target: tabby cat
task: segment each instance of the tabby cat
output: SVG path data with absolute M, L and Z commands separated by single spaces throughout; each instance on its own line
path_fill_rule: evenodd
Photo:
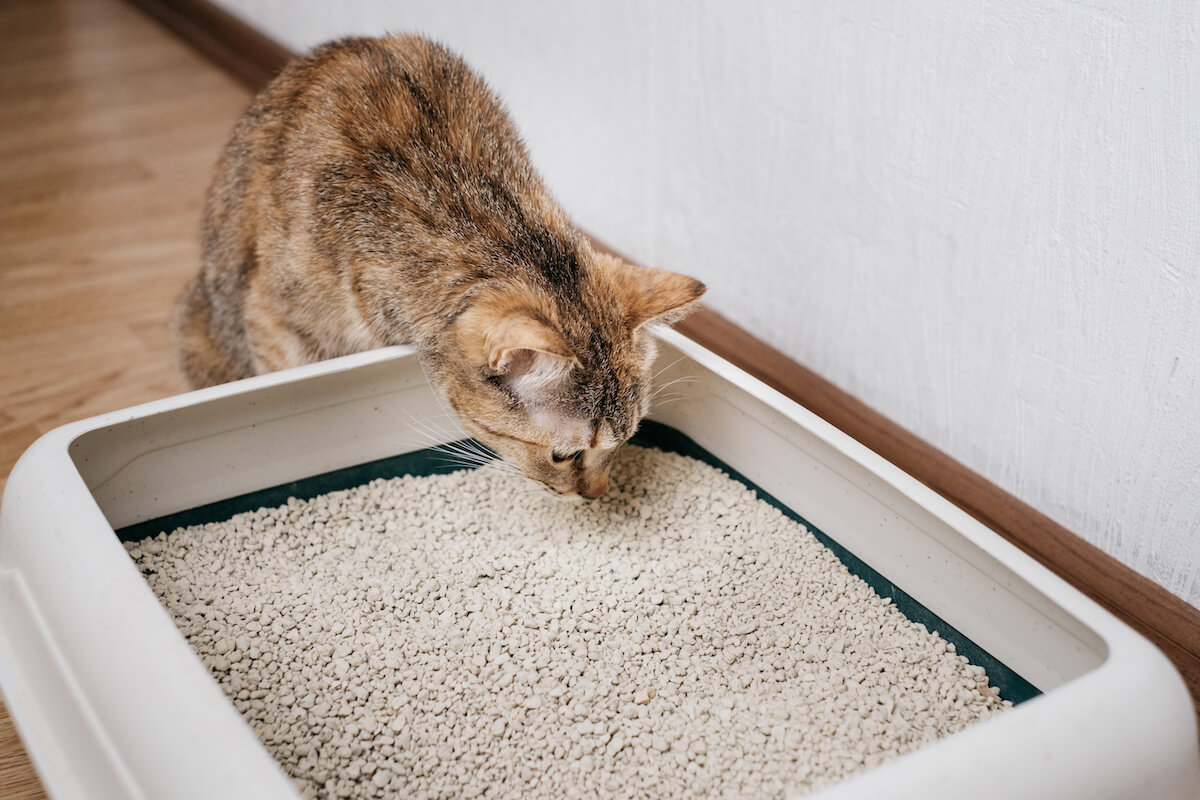
M 335 40 L 292 63 L 257 97 L 236 127 L 218 163 L 203 219 L 203 267 L 177 302 L 172 327 L 181 371 L 194 388 L 387 345 L 412 344 L 433 383 L 472 434 L 555 494 L 596 498 L 606 492 L 610 459 L 647 412 L 654 343 L 645 324 L 670 321 L 686 313 L 706 289 L 698 280 L 668 271 L 637 267 L 592 248 L 544 187 L 506 110 L 477 74 L 446 48 L 416 35 Z

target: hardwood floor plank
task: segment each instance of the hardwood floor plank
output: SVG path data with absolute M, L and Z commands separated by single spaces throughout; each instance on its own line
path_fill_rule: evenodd
M 37 777 L 24 752 L 18 735 L 9 716 L 0 708 L 0 797 L 27 800 L 43 800 L 46 796 Z
M 167 330 L 171 303 L 199 263 L 198 234 L 203 197 L 216 157 L 249 98 L 248 91 L 132 7 L 116 0 L 22 0 L 0 4 L 0 491 L 17 457 L 42 433 L 67 422 L 176 393 L 183 388 L 173 369 Z M 7 714 L 0 707 L 0 798 L 44 798 L 44 793 Z

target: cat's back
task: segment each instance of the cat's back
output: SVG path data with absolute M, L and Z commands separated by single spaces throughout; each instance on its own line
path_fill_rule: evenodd
M 380 176 L 453 165 L 459 169 L 495 171 L 527 168 L 528 156 L 502 104 L 480 76 L 448 48 L 417 35 L 396 35 L 379 38 L 346 38 L 325 44 L 288 66 L 255 101 L 235 134 L 258 155 L 294 169 L 340 163 L 375 170 Z
M 388 344 L 430 345 L 460 308 L 466 289 L 483 281 L 524 282 L 568 273 L 578 234 L 542 184 L 503 105 L 478 74 L 448 48 L 419 36 L 397 35 L 379 38 L 347 38 L 325 44 L 288 65 L 256 98 L 237 125 L 218 163 L 203 222 L 203 268 L 179 304 L 175 328 L 181 352 L 213 353 L 190 361 L 233 366 L 219 371 L 205 366 L 183 369 L 193 386 L 224 380 Z
M 380 38 L 348 38 L 328 43 L 289 65 L 256 100 L 238 125 L 220 164 L 210 203 L 210 228 L 258 238 L 259 251 L 272 249 L 271 232 L 276 233 L 278 247 L 295 247 L 294 237 L 319 234 L 326 239 L 311 243 L 320 251 L 392 248 L 473 239 L 486 250 L 521 236 L 531 218 L 557 229 L 567 224 L 531 164 L 528 153 L 503 105 L 479 75 L 448 48 L 419 36 L 397 35 Z

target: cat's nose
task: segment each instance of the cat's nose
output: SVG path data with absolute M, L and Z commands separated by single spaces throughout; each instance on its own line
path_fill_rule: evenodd
M 579 494 L 588 499 L 596 499 L 602 496 L 606 491 L 608 487 L 608 475 L 605 474 L 593 479 L 581 478 L 578 489 Z

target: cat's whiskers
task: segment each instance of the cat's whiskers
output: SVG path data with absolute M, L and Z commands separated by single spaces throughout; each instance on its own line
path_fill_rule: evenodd
M 678 402 L 687 398 L 687 395 L 680 393 L 674 393 L 665 397 L 653 399 L 651 407 L 653 411 L 673 403 Z
M 494 471 L 522 477 L 526 477 L 522 471 L 499 455 L 474 439 L 469 438 L 446 443 L 441 448 L 447 452 L 455 454 L 464 462 L 480 468 L 489 468 Z
M 435 423 L 436 417 L 417 418 L 409 409 L 403 409 L 412 429 L 433 445 L 448 441 L 466 438 L 467 434 L 459 430 L 448 430 Z M 456 429 L 458 427 L 456 419 L 454 420 Z M 443 414 L 444 419 L 449 417 Z
M 456 430 L 447 430 L 435 422 L 434 418 L 420 419 L 405 408 L 405 413 L 409 421 L 411 430 L 424 440 L 444 464 L 466 468 L 479 468 L 493 464 L 498 460 L 498 456 L 490 451 L 486 450 L 455 423 Z M 444 419 L 455 421 L 449 414 L 443 414 Z
M 655 389 L 649 397 L 649 403 L 652 408 L 658 408 L 666 404 L 686 397 L 685 393 L 681 391 L 677 391 L 668 393 L 668 390 L 677 385 L 683 383 L 690 383 L 698 380 L 694 377 L 685 376 L 672 380 Z
M 652 397 L 673 386 L 680 383 L 691 383 L 696 381 L 698 377 L 685 375 L 674 379 L 659 386 L 655 386 L 652 395 Z
M 500 461 L 493 461 L 478 468 L 496 474 L 516 479 L 520 487 L 514 490 L 522 492 L 531 490 L 537 487 L 529 485 L 535 483 L 519 470 L 504 462 Z
M 447 430 L 439 426 L 430 418 L 420 419 L 406 409 L 405 413 L 409 420 L 412 430 L 425 439 L 443 464 L 464 469 L 485 470 L 496 474 L 515 477 L 533 483 L 531 487 L 519 491 L 541 491 L 536 481 L 532 481 L 517 467 L 469 435 L 457 421 L 457 417 L 449 412 L 444 410 L 443 418 L 454 423 L 455 430 Z
M 436 454 L 440 456 L 445 460 L 472 466 L 481 466 L 492 461 L 482 457 L 478 454 L 464 449 L 452 446 L 452 443 L 446 443 L 430 449 Z
M 651 385 L 660 376 L 684 360 L 685 356 L 681 356 L 653 374 L 650 380 Z
M 467 466 L 480 467 L 493 464 L 498 460 L 495 456 L 477 451 L 466 445 L 464 441 L 457 441 L 444 443 L 432 449 Z
M 487 469 L 499 473 L 518 477 L 527 480 L 532 480 L 520 469 L 472 437 L 462 426 L 457 414 L 453 413 L 447 406 L 440 394 L 435 391 L 434 396 L 435 401 L 442 410 L 445 418 L 452 421 L 462 433 L 462 438 L 453 443 L 466 452 L 460 454 L 464 456 L 472 455 L 476 460 L 473 466 L 478 469 Z M 426 372 L 427 380 L 429 376 L 423 363 L 422 370 Z
M 431 393 L 435 403 L 442 410 L 442 419 L 448 420 L 452 425 L 452 430 L 458 434 L 452 438 L 459 439 L 472 439 L 471 435 L 462 424 L 459 415 L 450 407 L 440 392 L 435 387 Z M 431 388 L 437 386 L 427 366 L 423 360 L 417 360 L 428 384 Z M 447 432 L 443 429 L 443 433 Z
M 434 455 L 442 464 L 457 468 L 469 469 L 517 478 L 520 484 L 511 490 L 521 496 L 537 495 L 561 502 L 571 502 L 579 500 L 579 496 L 558 494 L 538 481 L 531 478 L 518 468 L 462 430 L 457 423 L 453 431 L 440 427 L 433 418 L 419 418 L 406 408 L 405 410 L 411 429 L 427 442 Z M 446 412 L 442 417 L 456 422 L 457 418 Z

